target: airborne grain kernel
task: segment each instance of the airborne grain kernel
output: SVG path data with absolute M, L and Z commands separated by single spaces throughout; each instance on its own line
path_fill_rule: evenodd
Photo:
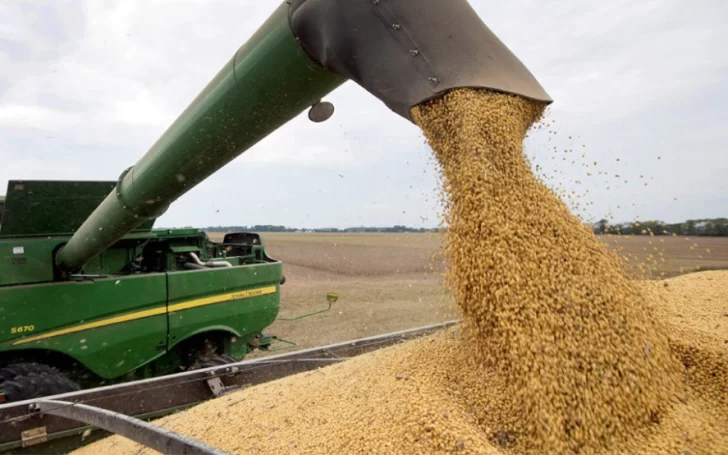
M 444 249 L 449 268 L 447 282 L 464 320 L 461 328 L 377 351 L 332 366 L 256 386 L 160 420 L 156 423 L 234 454 L 350 454 L 447 454 L 542 454 L 728 454 L 728 339 L 728 272 L 706 272 L 672 280 L 669 287 L 658 283 L 641 284 L 627 278 L 622 260 L 608 250 L 573 216 L 562 202 L 534 177 L 521 148 L 525 133 L 541 114 L 540 105 L 514 96 L 471 90 L 458 90 L 412 111 L 440 162 L 447 227 Z M 117 436 L 84 448 L 80 453 L 139 454 L 152 452 Z
M 557 196 L 536 179 L 523 152 L 523 139 L 530 126 L 541 117 L 543 105 L 515 96 L 475 90 L 456 90 L 437 100 L 413 110 L 413 117 L 423 130 L 440 164 L 446 210 L 445 250 L 449 265 L 446 282 L 464 317 L 472 353 L 481 364 L 494 369 L 509 387 L 500 420 L 507 432 L 521 435 L 513 444 L 519 452 L 545 453 L 591 452 L 616 446 L 649 430 L 655 418 L 666 411 L 680 381 L 679 365 L 672 357 L 668 341 L 645 308 L 643 296 L 628 277 L 618 257 L 607 250 Z

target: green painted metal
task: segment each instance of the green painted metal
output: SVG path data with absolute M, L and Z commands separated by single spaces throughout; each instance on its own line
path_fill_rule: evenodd
M 2 286 L 50 282 L 55 279 L 53 264 L 53 253 L 69 240 L 69 236 L 53 236 L 15 237 L 0 237 L 0 288 Z M 105 251 L 84 267 L 85 274 L 104 275 L 124 273 L 130 261 L 141 251 L 141 247 L 151 239 L 163 238 L 158 234 L 134 233 L 128 235 L 112 248 Z
M 328 72 L 308 58 L 291 32 L 284 3 L 236 54 L 141 159 L 115 182 L 75 182 L 13 181 L 9 184 L 0 236 L 0 365 L 23 361 L 50 362 L 73 374 L 82 370 L 86 377 L 112 382 L 175 372 L 211 343 L 216 350 L 241 358 L 267 338 L 262 331 L 275 321 L 280 308 L 281 263 L 268 257 L 259 237 L 248 233 L 225 245 L 212 242 L 197 229 L 151 230 L 154 222 L 177 198 L 342 84 L 346 79 Z
M 76 231 L 116 185 L 114 181 L 30 181 L 10 180 L 7 187 L 5 221 L 0 228 L 0 237 L 39 236 L 70 234 Z M 154 219 L 138 227 L 139 231 L 149 231 L 152 227 Z
M 169 321 L 170 344 L 173 346 L 179 340 L 183 340 L 199 333 L 216 330 L 232 333 L 246 344 L 272 323 L 278 314 L 280 303 L 280 283 L 283 273 L 280 261 L 249 267 L 238 267 L 192 271 L 182 271 L 168 274 L 169 293 L 168 298 L 170 308 Z M 192 300 L 203 299 L 209 296 L 234 294 L 239 291 L 254 290 L 272 288 L 272 293 L 232 300 L 224 304 L 215 304 L 180 310 L 173 310 L 176 306 Z
M 140 275 L 29 286 L 0 287 L 0 301 L 4 302 L 0 319 L 0 352 L 7 357 L 22 358 L 40 350 L 60 353 L 81 363 L 102 378 L 113 378 L 121 376 L 164 353 L 166 346 L 167 316 L 164 311 L 156 315 L 97 327 L 66 334 L 60 334 L 36 341 L 21 344 L 17 343 L 36 336 L 48 335 L 60 330 L 77 328 L 81 326 L 166 306 L 166 273 Z
M 9 285 L 28 284 L 52 281 L 54 277 L 53 268 L 48 265 L 53 258 L 53 249 L 66 238 L 52 237 L 50 238 L 0 238 L 0 287 Z
M 109 379 L 120 378 L 156 360 L 159 364 L 142 376 L 166 373 L 179 366 L 178 354 L 173 352 L 178 345 L 196 335 L 213 332 L 236 338 L 226 346 L 232 354 L 242 358 L 251 348 L 247 345 L 275 320 L 280 306 L 280 282 L 282 278 L 282 264 L 264 257 L 261 261 L 254 260 L 254 251 L 247 257 L 226 257 L 227 261 L 236 266 L 221 269 L 181 270 L 173 268 L 176 258 L 183 257 L 189 248 L 180 244 L 184 241 L 201 252 L 205 260 L 212 259 L 206 252 L 216 246 L 207 243 L 205 234 L 197 230 L 192 234 L 177 234 L 173 231 L 153 231 L 148 234 L 131 234 L 98 257 L 100 263 L 109 264 L 109 257 L 121 257 L 117 264 L 126 264 L 141 243 L 166 249 L 162 263 L 163 271 L 156 273 L 122 274 L 117 270 L 91 270 L 95 274 L 80 276 L 70 281 L 52 281 L 52 273 L 45 284 L 0 286 L 0 364 L 19 359 L 34 358 L 40 352 L 58 353 L 80 363 L 99 377 Z M 49 239 L 28 238 L 0 241 L 0 247 L 21 242 L 28 245 L 27 253 L 46 252 L 46 260 L 28 261 L 52 271 L 49 252 L 68 237 L 57 237 Z M 163 357 L 171 354 L 174 361 L 166 361 Z M 4 281 L 7 274 L 3 272 L 0 276 Z
M 323 69 L 305 54 L 297 43 L 290 29 L 286 4 L 282 4 L 251 38 L 242 47 L 136 165 L 121 176 L 115 191 L 109 194 L 57 256 L 57 265 L 68 273 L 77 270 L 144 220 L 160 216 L 172 202 L 282 125 L 289 121 L 347 80 Z

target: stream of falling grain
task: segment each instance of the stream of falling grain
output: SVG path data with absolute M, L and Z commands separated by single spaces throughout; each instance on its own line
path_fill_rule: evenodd
M 465 318 L 470 345 L 479 362 L 496 370 L 508 385 L 510 400 L 500 419 L 522 450 L 535 453 L 589 452 L 608 447 L 635 436 L 652 422 L 658 422 L 680 380 L 678 362 L 672 358 L 667 339 L 646 310 L 643 297 L 624 271 L 622 264 L 545 185 L 535 178 L 522 150 L 525 133 L 542 114 L 543 105 L 517 96 L 474 90 L 458 90 L 414 110 L 414 119 L 424 132 L 439 161 L 446 198 L 446 221 L 445 249 L 449 265 L 448 286 Z
M 674 285 L 640 285 L 627 277 L 621 260 L 594 237 L 557 197 L 533 176 L 523 152 L 524 135 L 543 112 L 541 105 L 515 96 L 461 89 L 413 110 L 413 117 L 424 132 L 441 165 L 447 228 L 444 247 L 449 267 L 447 283 L 464 319 L 459 333 L 448 332 L 363 355 L 335 365 L 253 387 L 156 422 L 231 453 L 360 454 L 464 453 L 473 454 L 622 454 L 626 453 L 693 454 L 728 454 L 728 323 L 714 327 L 713 319 L 728 315 L 728 273 L 721 273 L 699 293 L 679 292 L 695 281 L 687 278 Z M 80 453 L 144 453 L 151 452 L 116 436 L 82 449 Z

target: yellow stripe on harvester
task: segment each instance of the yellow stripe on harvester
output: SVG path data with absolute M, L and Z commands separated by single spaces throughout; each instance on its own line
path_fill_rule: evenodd
M 166 312 L 166 307 L 156 308 L 137 312 L 84 324 L 24 338 L 14 342 L 13 345 L 23 344 L 48 338 L 77 332 L 81 331 L 130 321 L 162 314 Z
M 163 314 L 170 312 L 175 312 L 203 306 L 255 297 L 265 295 L 276 293 L 276 285 L 262 288 L 219 295 L 174 304 L 167 307 L 165 306 L 114 317 L 75 326 L 20 339 L 12 343 L 14 345 L 24 344 L 49 338 L 78 332 L 90 329 L 112 325 Z
M 231 301 L 255 297 L 265 295 L 276 293 L 276 286 L 270 286 L 268 287 L 233 293 L 219 295 L 193 300 L 172 305 L 169 306 L 168 311 L 173 312 L 180 311 L 192 308 L 219 303 L 227 301 Z

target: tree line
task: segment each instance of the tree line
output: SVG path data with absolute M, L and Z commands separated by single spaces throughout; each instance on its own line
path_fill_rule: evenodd
M 255 225 L 251 226 L 212 226 L 201 229 L 210 232 L 303 232 L 326 233 L 416 233 L 439 232 L 440 228 L 416 228 L 399 225 L 388 227 L 364 227 L 334 228 L 295 228 L 279 225 Z
M 605 219 L 600 220 L 592 225 L 595 234 L 648 235 L 674 235 L 711 236 L 728 236 L 728 218 L 686 220 L 680 223 L 667 223 L 657 220 L 636 221 L 621 223 L 611 223 Z M 338 228 L 329 227 L 319 228 L 299 228 L 280 225 L 254 225 L 248 226 L 238 225 L 236 226 L 212 226 L 201 229 L 210 232 L 300 232 L 325 233 L 432 233 L 441 232 L 444 228 L 417 228 L 401 225 L 385 227 L 362 226 L 358 227 Z
M 670 224 L 657 220 L 637 221 L 624 223 L 610 224 L 607 219 L 603 219 L 594 224 L 594 233 L 599 234 L 645 235 L 674 235 L 711 236 L 728 236 L 728 218 L 716 218 L 714 219 L 706 219 L 688 220 L 684 222 Z

